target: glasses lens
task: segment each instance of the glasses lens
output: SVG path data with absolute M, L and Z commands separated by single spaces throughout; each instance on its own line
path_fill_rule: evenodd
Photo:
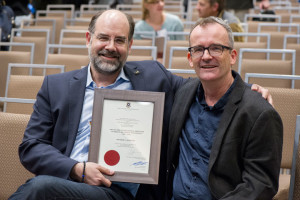
M 204 51 L 204 47 L 198 46 L 192 48 L 192 54 L 195 56 L 193 57 L 198 57 L 202 56 Z
M 218 56 L 222 54 L 223 50 L 223 47 L 220 45 L 212 45 L 209 47 L 209 51 L 210 55 L 214 56 Z
M 226 48 L 230 49 L 231 48 L 220 45 L 213 44 L 211 45 L 210 46 L 206 48 L 202 46 L 200 46 L 190 47 L 190 51 L 193 57 L 202 57 L 206 49 L 207 49 L 209 54 L 212 56 L 218 56 L 222 55 L 224 48 Z

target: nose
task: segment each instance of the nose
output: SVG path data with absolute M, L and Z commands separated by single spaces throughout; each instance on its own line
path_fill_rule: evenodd
M 196 10 L 198 10 L 199 12 L 200 8 L 200 7 L 198 3 L 196 5 Z
M 203 53 L 202 60 L 207 60 L 212 58 L 212 57 L 209 52 L 208 49 L 205 49 Z
M 115 47 L 115 43 L 114 39 L 110 39 L 107 43 L 105 47 L 105 49 L 107 49 L 111 51 L 117 49 Z

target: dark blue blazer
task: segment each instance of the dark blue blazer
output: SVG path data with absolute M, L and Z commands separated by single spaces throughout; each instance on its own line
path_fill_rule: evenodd
M 83 105 L 87 75 L 87 66 L 83 69 L 64 73 L 46 76 L 40 90 L 37 95 L 36 102 L 33 107 L 34 109 L 24 135 L 23 140 L 19 147 L 19 153 L 22 164 L 31 172 L 37 175 L 50 175 L 66 179 L 68 179 L 71 169 L 78 162 L 69 158 L 75 141 L 81 115 Z M 141 186 L 137 195 L 139 199 L 159 199 L 162 195 L 165 183 L 166 161 L 166 151 L 162 150 L 167 146 L 167 132 L 169 124 L 169 119 L 175 93 L 184 80 L 180 77 L 174 76 L 169 72 L 159 63 L 155 61 L 142 61 L 138 62 L 127 62 L 123 69 L 131 82 L 134 90 L 165 92 L 165 102 L 163 128 L 162 145 L 159 186 L 145 185 Z

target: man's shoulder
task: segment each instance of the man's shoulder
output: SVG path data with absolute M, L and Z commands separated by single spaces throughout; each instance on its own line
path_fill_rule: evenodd
M 233 104 L 239 104 L 244 110 L 244 108 L 249 110 L 249 106 L 251 111 L 251 109 L 256 109 L 260 110 L 260 109 L 273 108 L 267 101 L 266 99 L 262 97 L 261 93 L 252 90 L 250 84 L 244 82 L 238 73 L 234 71 L 232 71 L 233 74 L 235 78 L 235 84 L 231 92 L 230 97 L 229 96 L 230 100 Z
M 163 66 L 160 62 L 156 61 L 148 60 L 144 60 L 146 61 L 128 61 L 124 67 L 124 71 L 125 73 L 131 81 L 136 83 L 137 84 L 142 83 L 148 85 L 147 87 L 151 85 L 152 86 L 156 86 L 160 87 L 171 86 L 174 90 L 176 87 L 176 90 L 181 86 L 184 81 L 182 77 L 174 75 Z
M 176 15 L 170 13 L 166 13 L 166 21 L 171 22 L 177 21 L 175 22 L 180 21 L 181 21 L 180 18 Z
M 150 28 L 146 21 L 144 20 L 140 20 L 136 22 L 135 26 L 135 30 L 138 31 L 149 31 L 152 30 L 148 28 Z
M 259 110 L 263 111 L 267 109 L 271 109 L 272 110 L 274 109 L 271 104 L 269 104 L 267 100 L 264 98 L 263 98 L 261 93 L 252 90 L 251 87 L 247 86 L 246 85 L 243 95 L 242 103 L 245 107 L 246 108 L 250 108 L 248 109 L 253 111 L 256 110 L 258 111 Z
M 160 69 L 165 69 L 163 65 L 157 61 L 151 60 L 145 60 L 143 61 L 127 61 L 125 67 L 125 68 L 132 69 L 139 69 L 151 71 L 159 68 Z
M 186 79 L 185 83 L 180 87 L 183 88 L 190 87 L 195 85 L 199 85 L 200 81 L 199 78 L 188 78 L 190 79 Z
M 140 75 L 144 77 L 151 77 L 155 78 L 157 77 L 164 76 L 169 73 L 167 70 L 160 62 L 151 60 L 145 60 L 143 61 L 130 61 L 126 62 L 125 67 L 124 65 L 124 70 L 127 75 L 133 74 L 136 75 Z
M 231 23 L 239 24 L 240 22 L 238 18 L 233 14 L 227 11 L 224 11 L 222 17 L 223 20 L 227 20 L 228 24 L 233 24 Z
M 86 77 L 86 75 L 87 67 L 84 67 L 86 68 L 75 70 L 74 70 L 66 72 L 53 74 L 47 76 L 49 80 L 50 79 L 59 80 L 59 79 L 63 80 L 67 80 L 77 75 L 84 75 L 84 73 Z
M 196 89 L 200 83 L 200 80 L 197 78 L 188 78 L 190 79 L 186 79 L 185 81 L 180 87 L 176 95 L 177 96 L 182 96 L 186 95 L 186 94 L 191 92 L 195 92 Z

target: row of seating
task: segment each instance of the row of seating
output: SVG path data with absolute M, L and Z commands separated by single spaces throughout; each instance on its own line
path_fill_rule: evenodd
M 259 40 L 259 42 L 267 42 L 268 48 L 278 49 L 280 48 L 284 48 L 283 45 L 286 39 L 285 40 L 286 35 L 293 35 L 291 34 L 299 35 L 300 31 L 300 24 L 289 24 L 267 23 L 259 23 L 257 27 L 261 30 L 263 26 L 276 28 L 276 31 L 260 32 L 256 33 L 262 36 L 265 34 L 269 34 L 269 37 L 259 39 L 259 35 L 256 37 L 247 37 L 254 33 L 250 32 L 243 33 L 245 37 L 245 42 L 251 42 Z M 185 42 L 182 41 L 177 43 L 182 43 L 188 46 L 188 38 L 189 32 L 168 32 L 163 36 L 157 39 L 154 32 L 136 32 L 137 35 L 141 35 L 148 40 L 152 40 L 152 43 L 146 43 L 142 46 L 147 46 L 149 45 L 158 47 L 158 52 L 162 52 L 165 53 L 166 49 L 166 43 L 169 42 L 169 37 L 176 35 L 181 35 L 185 38 Z M 29 37 L 35 37 L 37 36 L 45 38 L 43 45 L 47 45 L 48 43 L 52 43 L 51 40 L 54 41 L 53 38 L 49 38 L 51 33 L 49 30 L 45 30 L 41 28 L 42 29 L 13 29 L 12 32 L 11 42 L 17 42 L 19 41 L 24 42 L 24 40 L 30 41 L 31 38 L 20 38 L 20 36 Z M 77 30 L 61 29 L 60 35 L 58 44 L 66 44 L 85 45 L 86 41 L 85 38 L 85 34 L 86 30 Z M 279 32 L 281 27 L 285 27 L 289 25 L 290 32 Z M 142 45 L 142 43 L 137 40 L 134 40 L 136 44 Z M 240 33 L 234 33 L 236 36 Z M 177 45 L 173 44 L 173 46 L 179 46 Z M 160 42 L 161 38 L 162 37 L 162 42 Z M 19 36 L 14 36 L 17 34 Z M 43 58 L 43 56 L 40 57 Z
M 55 40 L 56 44 L 59 40 L 60 29 L 76 29 L 87 30 L 88 25 L 92 16 L 97 13 L 97 11 L 93 12 L 90 16 L 86 17 L 68 18 L 60 15 L 60 12 L 64 14 L 64 11 L 43 11 L 42 10 L 37 13 L 42 13 L 46 16 L 39 16 L 37 15 L 35 19 L 29 20 L 24 20 L 22 24 L 22 28 L 28 27 L 32 28 L 32 26 L 46 26 L 50 27 L 51 26 L 54 30 L 55 36 L 57 39 Z M 274 23 L 293 24 L 299 24 L 300 20 L 300 14 L 291 14 L 289 13 L 285 15 L 272 15 L 252 14 L 248 14 L 245 16 L 245 20 L 242 24 L 246 32 L 255 32 L 259 31 L 258 28 L 258 24 L 263 23 L 267 22 L 263 22 L 253 21 L 254 18 L 270 19 L 268 18 L 274 19 Z M 198 17 L 192 20 L 182 19 L 185 31 L 189 31 L 191 25 L 197 21 Z M 288 28 L 281 28 L 283 31 Z M 130 12 L 125 10 L 121 10 L 124 12 Z M 139 18 L 134 21 L 140 20 Z M 133 16 L 133 14 L 127 13 Z
M 259 36 L 262 38 L 256 42 L 235 42 L 235 48 L 239 53 L 238 59 L 236 63 L 233 67 L 236 71 L 240 72 L 243 78 L 245 72 L 252 72 L 292 74 L 299 74 L 300 72 L 297 66 L 300 54 L 299 55 L 300 44 L 288 43 L 289 38 L 292 38 L 294 42 L 298 40 L 300 36 L 296 35 L 284 35 L 284 49 L 267 49 L 270 45 L 270 35 L 266 33 L 262 34 L 234 33 L 238 35 L 245 35 L 245 37 L 255 36 Z M 43 53 L 44 47 L 41 45 L 36 45 L 35 48 L 40 55 L 34 57 L 41 60 L 43 59 L 45 54 L 45 62 L 39 61 L 33 63 L 34 48 L 33 48 L 32 44 L 19 43 L 21 48 L 26 45 L 31 47 L 31 53 L 18 52 L 23 50 L 15 47 L 10 52 L 1 52 L 0 56 L 3 56 L 1 69 L 2 82 L 5 83 L 7 71 L 7 66 L 9 62 L 52 64 L 65 65 L 65 70 L 68 71 L 78 69 L 82 66 L 85 66 L 89 61 L 87 54 L 87 49 L 85 45 L 63 45 L 43 44 L 46 46 L 45 53 Z M 167 68 L 178 69 L 190 69 L 188 61 L 186 57 L 187 53 L 188 42 L 186 41 L 169 41 L 165 42 L 165 55 L 166 55 L 162 61 Z M 135 40 L 133 44 L 132 51 L 128 59 L 129 60 L 143 60 L 156 59 L 156 54 L 157 50 L 155 46 L 151 46 L 152 42 L 151 40 L 141 41 L 143 40 Z M 247 65 L 255 63 L 257 69 L 246 67 Z M 267 62 L 262 60 L 271 59 L 269 67 L 267 68 Z M 57 48 L 59 53 L 53 53 L 53 49 Z M 33 74 L 37 75 L 42 74 L 35 70 Z M 23 40 L 28 42 L 29 38 L 24 36 Z M 252 59 L 259 59 L 261 60 L 253 63 Z M 243 49 L 246 47 L 251 47 L 256 49 Z M 15 43 L 10 43 L 7 45 L 18 45 Z M 38 41 L 38 38 L 32 38 L 32 40 Z M 266 68 L 266 70 L 257 70 L 262 68 Z M 270 53 L 263 53 L 261 52 L 269 52 Z M 260 66 L 256 64 L 261 63 Z M 278 59 L 275 61 L 271 60 Z M 278 53 L 283 53 L 282 55 Z M 246 59 L 251 59 L 247 61 Z M 21 39 L 22 37 L 17 38 Z
M 67 4 L 63 5 L 48 5 L 46 11 L 57 11 L 57 10 L 66 12 L 66 18 L 85 17 L 90 17 L 96 12 L 105 10 L 110 9 L 109 5 L 82 4 L 79 11 L 75 11 L 75 6 L 72 4 Z M 198 14 L 196 8 L 197 1 L 193 0 L 188 1 L 188 9 L 185 13 L 184 3 L 183 0 L 178 1 L 170 0 L 166 0 L 165 3 L 164 10 L 170 13 L 176 14 L 183 19 L 187 19 L 193 21 L 198 18 Z M 281 14 L 282 13 L 300 13 L 299 8 L 299 4 L 297 0 L 289 1 L 285 1 L 272 1 L 270 7 L 273 10 L 277 13 Z M 141 19 L 142 13 L 142 7 L 141 0 L 132 4 L 117 4 L 116 9 L 125 11 L 132 15 L 137 19 Z M 256 4 L 255 8 L 251 9 L 249 13 L 259 13 L 260 11 L 259 7 Z
M 49 35 L 54 32 L 57 34 L 51 34 L 50 39 L 46 39 L 51 43 L 60 44 L 70 44 L 85 45 L 84 30 L 75 30 L 78 26 L 71 30 L 65 29 L 61 29 L 61 27 L 65 27 L 61 25 L 66 23 L 64 22 L 57 23 L 57 19 L 50 19 L 54 16 L 58 17 L 56 16 L 62 12 L 66 11 L 56 10 L 65 8 L 61 5 L 49 5 L 46 11 L 38 11 L 48 15 L 44 18 L 39 18 L 35 19 L 36 21 L 41 20 L 52 20 L 52 25 L 53 24 L 61 24 L 60 29 L 57 25 L 53 30 L 49 30 Z M 157 52 L 163 55 L 161 62 L 167 67 L 170 59 L 169 52 L 169 47 L 166 46 L 168 39 L 164 39 L 164 44 L 158 46 L 155 42 L 154 45 L 152 40 L 152 46 L 157 46 Z M 271 40 L 277 42 L 271 42 L 270 48 L 280 49 L 283 46 L 277 47 L 281 43 L 277 41 L 282 41 L 283 35 L 282 33 L 269 33 L 271 36 Z M 287 26 L 291 29 L 289 33 L 294 33 L 299 34 L 300 29 L 298 24 L 280 24 L 276 23 L 278 28 L 275 29 L 281 30 Z M 263 25 L 269 27 L 267 23 L 248 23 L 244 25 L 246 30 L 250 30 L 253 25 L 260 31 L 263 31 Z M 44 58 L 43 54 L 43 50 L 38 51 L 43 56 L 37 55 L 35 56 L 34 63 L 46 63 Z M 135 55 L 140 54 L 140 51 L 132 51 L 131 55 Z M 85 20 L 86 25 L 82 26 L 86 31 L 87 24 L 90 20 Z M 18 37 L 12 37 L 12 41 L 16 40 L 23 40 Z M 120 7 L 124 12 L 128 10 L 130 6 L 126 5 L 129 7 L 127 8 L 123 7 L 123 8 Z M 33 29 L 33 25 L 28 27 L 24 26 L 23 28 Z M 186 36 L 188 35 L 188 31 L 183 33 L 177 33 L 178 34 L 183 34 Z M 34 28 L 43 28 L 36 24 L 35 24 Z M 92 7 L 90 4 L 87 10 L 93 10 Z M 182 46 L 182 44 L 178 45 L 172 44 L 168 46 Z M 69 19 L 74 15 L 69 15 L 70 18 L 62 17 L 65 19 Z M 184 46 L 187 46 L 187 41 L 185 41 Z M 67 37 L 68 34 L 73 37 Z M 56 9 L 54 12 L 51 8 Z M 21 31 L 25 34 L 26 36 L 25 31 Z M 188 21 L 189 27 L 191 25 Z M 83 51 L 87 51 L 84 48 Z M 153 55 L 151 59 L 154 59 Z M 136 57 L 137 60 L 140 57 Z M 70 9 L 72 14 L 72 9 Z M 75 20 L 74 18 L 70 20 Z M 76 39 L 75 34 L 77 34 Z M 45 50 L 49 48 L 44 48 Z M 165 37 L 168 38 L 168 35 Z M 14 33 L 16 33 L 16 29 L 15 31 Z M 56 37 L 52 36 L 56 35 Z M 137 41 L 134 43 L 138 43 Z M 66 13 L 63 14 L 66 15 Z M 43 25 L 43 23 L 40 24 Z M 40 48 L 38 49 L 44 49 Z M 104 5 L 99 5 L 102 6 Z M 134 5 L 133 8 L 134 10 Z M 22 30 L 17 30 L 20 31 Z M 27 39 L 22 39 L 25 40 Z M 147 45 L 142 45 L 145 46 Z
M 86 29 L 92 15 L 99 11 L 103 11 L 109 9 L 109 5 L 82 5 L 80 11 L 87 11 L 91 14 L 88 16 L 76 15 L 74 9 L 74 5 L 70 4 L 65 5 L 48 5 L 46 10 L 37 10 L 36 18 L 29 23 L 25 20 L 22 26 L 26 26 L 30 24 L 30 26 L 40 24 L 49 26 L 49 22 L 53 25 L 54 22 L 55 26 L 54 31 L 56 36 L 55 43 L 58 43 L 59 39 L 60 30 L 67 28 L 75 28 L 74 25 L 78 30 L 78 28 L 82 29 L 82 28 Z M 263 15 L 255 16 L 257 18 L 261 18 L 265 19 L 270 18 L 274 18 L 276 23 L 295 23 L 299 22 L 299 16 L 300 12 L 296 13 L 286 12 L 289 13 L 285 16 L 277 15 Z M 136 11 L 139 10 L 139 16 L 142 12 L 141 9 L 141 5 L 127 5 L 121 4 L 116 7 L 119 9 L 130 14 L 134 17 L 134 12 L 138 12 Z M 183 10 L 183 4 L 178 4 L 181 1 L 177 1 L 177 5 L 166 5 L 165 9 L 168 13 L 168 6 L 172 7 L 181 6 L 180 10 Z M 181 18 L 184 24 L 186 21 L 187 23 L 194 22 L 199 18 L 197 16 L 195 19 Z M 248 23 L 254 16 L 244 16 L 246 17 L 244 23 Z M 180 16 L 185 16 L 185 14 L 180 14 L 176 14 Z M 295 15 L 295 19 L 291 17 Z M 251 32 L 250 28 L 248 32 Z M 45 22 L 40 22 L 42 20 Z M 171 2 L 174 4 L 174 1 Z

